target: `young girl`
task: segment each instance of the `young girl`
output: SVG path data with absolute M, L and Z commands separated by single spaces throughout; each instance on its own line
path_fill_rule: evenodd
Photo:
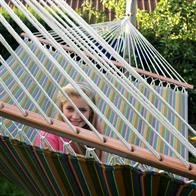
M 97 115 L 86 102 L 77 91 L 71 84 L 69 84 L 64 87 L 63 86 L 63 91 L 68 95 L 80 111 L 88 120 L 95 128 L 97 130 L 101 133 L 101 129 L 99 124 Z M 75 109 L 71 103 L 63 96 L 61 92 L 59 92 L 57 96 L 57 99 L 59 107 L 64 114 L 71 123 L 75 126 L 77 126 L 88 130 L 91 131 L 90 128 Z M 39 136 L 45 136 L 47 140 L 54 150 L 62 152 L 64 152 L 63 143 L 59 136 L 43 131 L 41 131 L 37 136 L 35 140 L 35 145 L 41 146 L 40 145 L 41 141 L 41 137 Z M 91 99 L 94 104 L 95 102 L 95 94 L 86 83 L 80 82 L 81 83 L 77 83 L 83 92 Z M 76 142 L 71 142 L 70 146 L 74 149 L 75 153 L 84 154 L 85 154 L 85 150 L 84 145 L 82 145 Z M 57 119 L 63 121 L 62 117 L 59 112 L 59 114 L 57 114 Z M 70 140 L 71 139 L 65 138 L 62 139 L 66 142 L 69 142 Z M 101 153 L 96 151 L 99 158 L 101 157 Z

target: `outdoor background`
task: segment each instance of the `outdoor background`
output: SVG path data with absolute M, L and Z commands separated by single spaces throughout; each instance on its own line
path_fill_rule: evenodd
M 195 25 L 196 17 L 195 13 L 196 11 L 196 0 L 159 0 L 161 1 L 153 0 L 137 0 L 137 4 L 140 9 L 137 9 L 137 27 L 140 31 L 151 43 L 166 59 L 188 83 L 196 86 L 196 58 L 195 54 L 196 44 L 196 23 Z M 125 0 L 75 0 L 76 3 L 71 6 L 89 23 L 101 22 L 113 19 L 114 20 L 122 18 L 125 14 Z M 15 185 L 0 177 L 0 195 L 25 195 L 25 192 Z M 189 94 L 188 104 L 189 110 L 188 109 L 189 123 L 196 128 L 195 122 L 196 120 L 196 91 L 195 89 L 188 92 Z M 11 37 L 5 30 L 0 23 L 0 33 L 4 35 L 13 48 L 17 48 L 17 45 Z M 6 50 L 0 45 L 1 55 L 5 57 L 9 56 Z M 14 24 L 7 14 L 0 7 L 0 14 L 3 14 L 7 18 L 10 23 Z M 26 24 L 34 31 L 36 30 L 26 21 L 24 16 L 20 14 L 21 17 Z M 196 163 L 196 160 L 190 156 L 190 161 Z M 15 8 L 13 8 L 17 12 L 21 12 Z M 75 2 L 67 0 L 68 3 Z M 21 33 L 19 28 L 17 33 Z

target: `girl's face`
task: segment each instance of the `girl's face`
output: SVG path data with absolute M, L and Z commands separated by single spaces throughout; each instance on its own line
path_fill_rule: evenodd
M 72 103 L 66 102 L 63 105 L 63 112 L 64 114 L 68 119 L 74 126 L 83 127 L 86 123 L 80 116 L 71 104 Z M 83 115 L 84 115 L 88 120 L 91 114 L 91 110 L 89 106 L 86 102 L 82 97 L 78 97 L 75 96 L 71 97 L 71 98 L 74 103 Z

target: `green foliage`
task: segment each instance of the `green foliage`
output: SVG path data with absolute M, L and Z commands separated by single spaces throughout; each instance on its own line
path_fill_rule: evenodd
M 102 22 L 108 20 L 107 16 L 104 11 L 99 10 L 95 10 L 97 9 L 93 6 L 93 0 L 84 0 L 83 5 L 82 3 L 82 8 L 81 8 L 75 11 L 84 19 L 84 20 L 90 24 L 97 22 Z
M 171 1 L 165 0 L 161 0 L 157 6 L 157 7 L 152 13 L 148 13 L 144 11 L 139 11 L 138 9 L 138 13 L 137 17 L 138 21 L 142 27 L 143 30 L 150 30 L 157 36 L 161 36 L 164 34 L 163 38 L 182 39 L 195 39 L 196 33 L 195 23 L 194 22 L 196 18 L 195 11 L 196 5 L 196 1 L 189 1 L 169 0 Z
M 0 25 L 0 33 L 5 39 L 12 47 L 14 50 L 18 45 L 18 44 L 11 34 L 9 32 L 4 26 L 1 22 Z M 13 28 L 17 33 L 19 35 L 23 32 L 24 32 L 15 22 L 6 11 L 2 8 L 0 8 L 0 13 Z M 37 31 L 35 27 L 28 21 L 24 15 L 18 8 L 14 7 L 13 6 L 13 10 L 17 15 L 24 23 L 32 32 L 36 32 Z M 49 29 L 49 27 L 43 21 L 33 10 L 33 9 L 27 7 L 28 10 L 37 18 L 39 22 L 41 22 L 44 27 L 48 29 Z M 5 59 L 10 55 L 6 49 L 0 44 L 0 48 L 1 54 Z
M 161 0 L 156 9 L 152 13 L 148 13 L 144 11 L 138 11 L 137 17 L 138 23 L 140 30 L 145 37 L 152 43 L 169 62 L 174 68 L 187 82 L 196 86 L 196 71 L 195 67 L 196 61 L 195 51 L 196 43 L 196 28 L 195 24 L 196 18 L 195 12 L 196 8 L 196 0 L 192 1 L 188 0 L 187 1 L 171 0 Z M 196 90 L 189 91 L 189 121 L 195 124 L 196 108 Z
M 192 163 L 196 164 L 196 157 L 194 157 L 190 152 L 189 157 L 189 161 Z
M 97 10 L 93 5 L 94 0 L 84 0 L 84 1 L 82 5 L 82 9 L 78 10 L 76 10 L 89 24 L 93 23 L 103 22 L 107 21 L 109 20 L 108 16 L 105 11 Z M 125 13 L 125 9 L 126 1 L 124 0 L 100 0 L 100 1 L 103 5 L 104 9 L 108 9 L 109 10 L 113 12 L 111 13 L 115 13 L 115 18 L 117 19 L 121 19 L 124 17 Z
M 108 8 L 110 10 L 114 10 L 115 16 L 115 18 L 120 19 L 121 19 L 125 16 L 125 12 L 126 2 L 125 0 L 101 0 L 101 1 L 105 8 Z
M 12 43 L 12 47 L 15 48 L 17 47 L 17 44 L 11 35 L 2 24 L 1 22 L 0 25 L 0 34 L 2 34 L 2 35 L 11 46 Z M 7 20 L 9 24 L 13 24 L 16 25 L 13 20 L 10 19 L 10 17 L 7 12 L 5 12 L 3 8 L 0 8 L 0 14 Z M 1 55 L 5 58 L 7 58 L 9 54 L 5 48 L 1 45 L 1 44 L 0 42 L 0 47 Z M 18 31 L 16 31 L 19 32 L 20 34 L 21 30 L 20 32 Z
M 20 196 L 24 196 L 26 195 L 25 192 L 14 184 L 11 183 L 3 178 L 0 178 L 0 195 L 5 195 Z

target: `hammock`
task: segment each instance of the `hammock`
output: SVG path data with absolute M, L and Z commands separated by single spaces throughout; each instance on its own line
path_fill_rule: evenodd
M 169 176 L 167 174 L 150 171 L 142 171 L 130 166 L 118 165 L 113 166 L 101 164 L 92 159 L 89 159 L 81 157 L 75 157 L 58 153 L 52 153 L 46 150 L 42 150 L 25 144 L 15 140 L 11 140 L 5 137 L 0 137 L 1 163 L 2 171 L 7 178 L 18 184 L 31 194 L 38 195 L 38 194 L 53 195 L 101 195 L 156 195 L 162 193 L 166 195 L 194 195 L 196 192 L 196 185 L 193 183 L 184 183 Z
M 183 107 L 177 111 L 166 102 L 158 92 L 170 93 L 171 89 L 166 88 L 162 91 L 155 86 L 156 91 L 122 58 L 100 37 L 63 2 L 59 1 L 54 1 L 57 7 L 48 1 L 68 23 L 61 23 L 66 26 L 68 30 L 61 31 L 62 26 L 55 20 L 54 16 L 42 7 L 45 3 L 41 1 L 38 5 L 36 1 L 26 1 L 48 24 L 52 29 L 58 31 L 58 34 L 74 52 L 66 51 L 48 34 L 19 1 L 12 1 L 25 12 L 27 17 L 50 42 L 51 49 L 50 53 L 20 21 L 4 1 L 0 1 L 1 5 L 28 35 L 28 40 L 23 41 L 6 21 L 3 16 L 0 16 L 1 22 L 20 45 L 14 52 L 2 35 L 0 40 L 12 56 L 5 61 L 1 57 L 1 94 L 0 115 L 4 117 L 1 122 L 2 135 L 1 140 L 1 152 L 2 168 L 1 173 L 14 181 L 18 181 L 28 192 L 44 194 L 51 193 L 58 194 L 78 192 L 82 194 L 98 192 L 102 191 L 108 193 L 122 193 L 130 190 L 130 180 L 132 184 L 131 191 L 136 192 L 153 194 L 157 191 L 159 186 L 152 188 L 148 185 L 151 181 L 163 183 L 167 186 L 166 192 L 191 193 L 195 193 L 195 184 L 180 181 L 170 176 L 152 171 L 142 171 L 144 166 L 140 165 L 138 169 L 133 167 L 136 162 L 127 161 L 128 166 L 108 166 L 109 162 L 108 153 L 106 153 L 105 163 L 100 164 L 94 160 L 85 158 L 74 157 L 57 152 L 41 149 L 32 145 L 36 134 L 40 134 L 38 129 L 49 131 L 63 137 L 69 137 L 74 140 L 79 141 L 111 153 L 162 169 L 168 170 L 195 180 L 195 165 L 186 161 L 188 151 L 195 155 L 195 149 L 181 133 L 188 128 L 194 133 L 195 132 L 186 121 L 187 115 L 187 109 Z M 79 130 L 80 134 L 75 133 L 75 127 L 64 128 L 64 123 L 61 129 L 55 123 L 51 126 L 50 117 L 54 117 L 57 109 L 53 101 L 57 89 L 68 82 L 72 84 L 98 114 L 105 125 L 104 129 L 106 133 L 104 137 L 96 132 L 85 135 L 83 131 Z M 75 82 L 85 80 L 97 92 L 97 107 L 91 103 Z M 115 62 L 125 65 L 130 74 L 128 79 L 96 46 L 92 41 L 92 32 L 96 36 L 95 40 L 110 54 Z M 175 163 L 181 166 L 170 169 L 164 162 L 168 163 L 168 158 L 163 156 L 159 152 L 174 156 L 181 160 L 177 162 L 169 159 L 171 163 Z M 188 95 L 178 92 L 172 96 L 186 105 Z M 75 29 L 77 37 L 81 35 L 90 46 L 85 45 L 81 38 L 77 41 L 69 34 L 71 29 Z M 87 32 L 88 37 L 83 33 L 79 35 L 80 29 L 70 21 L 71 19 Z M 136 152 L 137 147 L 133 145 L 139 145 L 148 149 L 143 151 L 138 148 L 138 153 L 131 152 L 131 148 Z M 113 161 L 116 157 L 117 162 L 125 162 L 121 157 L 113 156 Z M 142 188 L 135 190 L 134 182 Z M 68 14 L 69 18 L 62 14 L 61 9 Z M 159 134 L 157 130 L 161 127 L 163 133 Z M 139 178 L 143 180 L 144 184 L 139 184 Z M 18 108 L 14 107 L 9 104 L 15 104 Z M 186 171 L 180 173 L 180 168 Z M 81 42 L 86 46 L 82 48 Z M 108 136 L 116 138 L 111 140 Z M 175 185 L 176 189 L 169 187 Z M 160 108 L 156 109 L 157 103 Z M 33 111 L 40 114 L 30 113 Z M 152 134 L 155 139 L 152 141 Z M 43 88 L 47 92 L 45 95 Z M 11 158 L 7 157 L 8 153 Z
M 147 82 L 150 81 L 152 86 L 160 93 L 175 110 L 179 112 L 184 119 L 187 120 L 187 109 L 179 106 L 187 106 L 187 93 L 186 88 L 193 89 L 192 85 L 188 84 L 158 52 L 134 27 L 131 23 L 130 15 L 131 1 L 127 1 L 127 16 L 123 20 L 119 21 L 109 22 L 91 25 L 95 30 L 131 65 L 135 67 L 135 69 Z M 134 84 L 152 103 L 164 113 L 171 122 L 181 130 L 182 134 L 187 137 L 187 130 L 178 119 L 173 118 L 170 112 L 166 109 L 164 107 L 160 101 L 153 98 L 153 94 L 140 83 L 136 81 Z M 145 130 L 148 129 L 137 117 L 132 109 L 128 109 L 123 106 L 127 104 L 122 101 L 117 99 L 115 102 L 120 107 L 120 111 L 129 116 L 127 117 L 130 122 L 136 126 L 138 131 L 144 135 Z M 126 125 L 122 123 L 118 122 L 118 118 L 116 118 L 114 113 L 113 113 L 107 109 L 105 115 L 115 123 L 117 120 L 116 126 L 118 130 L 122 130 L 121 134 L 130 142 L 135 144 L 140 145 L 140 141 L 136 138 L 134 134 L 130 134 L 126 129 Z M 150 131 L 146 131 L 145 139 L 152 144 L 154 148 L 158 148 L 160 152 L 173 156 L 165 146 L 163 142 L 158 140 L 154 133 L 150 133 Z M 125 95 L 143 116 L 146 115 L 146 119 L 152 122 L 156 126 L 155 129 L 159 129 L 161 125 L 148 113 L 146 113 L 145 108 L 140 105 L 138 101 L 136 101 L 130 96 Z M 61 38 L 55 31 L 48 32 L 60 43 L 63 44 L 63 48 L 70 52 L 74 52 Z M 169 142 L 170 143 L 175 143 L 175 148 L 181 148 L 178 142 L 176 143 L 175 139 L 162 127 L 160 131 Z M 132 74 L 119 63 L 113 62 L 128 78 L 132 78 Z M 99 43 L 94 40 L 95 44 L 111 61 L 114 57 L 106 51 Z M 35 34 L 42 43 L 51 47 L 50 43 L 39 33 Z M 94 75 L 91 79 L 95 80 L 97 85 L 99 85 L 103 88 L 104 82 L 99 78 L 94 79 Z M 112 99 L 113 94 L 106 88 L 104 88 L 104 93 Z M 180 150 L 179 152 L 185 157 L 187 158 L 187 153 Z M 105 108 L 104 103 L 101 103 L 100 107 Z M 81 29 L 82 33 L 88 34 L 89 33 Z M 112 134 L 108 131 L 106 131 L 107 135 Z M 68 32 L 74 36 L 74 32 Z M 93 75 L 95 73 L 89 72 Z M 28 36 L 24 34 L 22 36 Z
M 128 119 L 137 129 L 154 148 L 161 149 L 158 151 L 174 157 L 173 153 L 156 134 L 151 131 L 144 131 L 149 129 L 149 127 L 143 123 L 141 118 L 136 114 L 132 108 L 125 108 L 126 102 L 118 98 L 113 97 L 113 92 L 106 87 L 100 77 L 96 76 L 93 71 L 87 67 L 84 67 L 85 72 L 103 89 L 105 95 L 114 100 L 116 104 L 119 108 L 122 113 L 126 114 Z M 17 76 L 28 89 L 33 89 L 29 91 L 34 98 L 43 109 L 47 116 L 51 116 L 54 117 L 54 111 L 52 112 L 53 107 L 47 107 L 50 102 L 45 100 L 44 95 L 41 91 L 33 81 L 29 79 L 29 74 L 25 73 L 25 69 L 18 65 L 18 64 L 14 57 L 10 57 L 7 61 L 9 65 Z M 111 122 L 116 122 L 116 127 L 124 138 L 129 142 L 138 145 L 143 145 L 139 139 L 134 135 L 136 134 L 130 132 L 127 125 L 120 120 L 111 109 L 107 107 L 106 103 L 102 100 L 97 99 L 97 104 L 100 109 L 102 113 L 104 113 Z M 166 97 L 170 104 L 186 119 L 187 117 L 187 108 L 181 106 L 187 105 L 187 95 L 182 92 L 176 92 L 169 88 L 154 87 L 160 95 Z M 23 62 L 27 62 L 31 65 L 32 74 L 36 76 L 37 81 L 41 84 L 44 89 L 46 89 L 50 97 L 54 98 L 56 88 L 53 84 L 42 75 L 38 71 L 38 67 L 33 61 L 22 47 L 18 47 L 16 50 L 16 55 L 20 57 Z M 31 111 L 33 108 L 33 104 L 30 103 L 27 98 L 24 99 L 24 93 L 18 84 L 13 85 L 14 79 L 10 81 L 11 76 L 8 77 L 9 73 L 5 74 L 2 74 L 2 78 L 5 82 L 8 88 L 14 93 L 17 89 L 16 96 L 24 100 L 20 100 L 25 103 L 24 108 Z M 46 61 L 46 57 L 44 55 L 35 45 L 27 41 L 28 46 L 31 48 L 34 53 L 50 72 L 51 74 L 55 75 L 55 78 L 61 85 L 66 83 L 66 80 L 63 80 L 59 75 L 56 69 L 53 68 L 50 63 Z M 145 109 L 138 101 L 134 99 L 129 95 L 125 94 L 126 98 L 130 101 L 143 116 L 157 128 L 161 126 L 161 123 L 159 122 L 148 112 Z M 187 152 L 185 148 L 163 127 L 161 131 L 163 136 L 167 137 L 167 141 L 170 143 L 175 143 L 175 149 L 179 151 L 186 159 L 187 155 Z M 157 100 L 152 97 L 152 93 L 145 89 L 143 85 L 138 82 L 134 84 L 144 93 L 144 95 L 152 100 L 156 107 L 162 109 L 161 102 Z M 173 117 L 169 114 L 167 109 L 165 109 L 165 115 L 169 118 L 176 124 L 183 135 L 186 135 L 186 130 L 183 125 L 178 119 Z M 63 67 L 70 75 L 75 81 L 79 80 L 79 76 L 67 62 L 63 61 Z M 106 134 L 114 136 L 111 132 L 109 128 L 105 125 L 104 129 Z M 57 53 L 53 54 L 57 60 L 62 61 L 62 56 Z M 31 135 L 32 134 L 28 135 L 31 141 L 34 141 L 35 134 Z M 8 100 L 8 96 L 4 90 L 4 92 L 1 97 L 3 98 L 5 95 L 5 99 Z M 14 127 L 12 132 L 15 132 Z

